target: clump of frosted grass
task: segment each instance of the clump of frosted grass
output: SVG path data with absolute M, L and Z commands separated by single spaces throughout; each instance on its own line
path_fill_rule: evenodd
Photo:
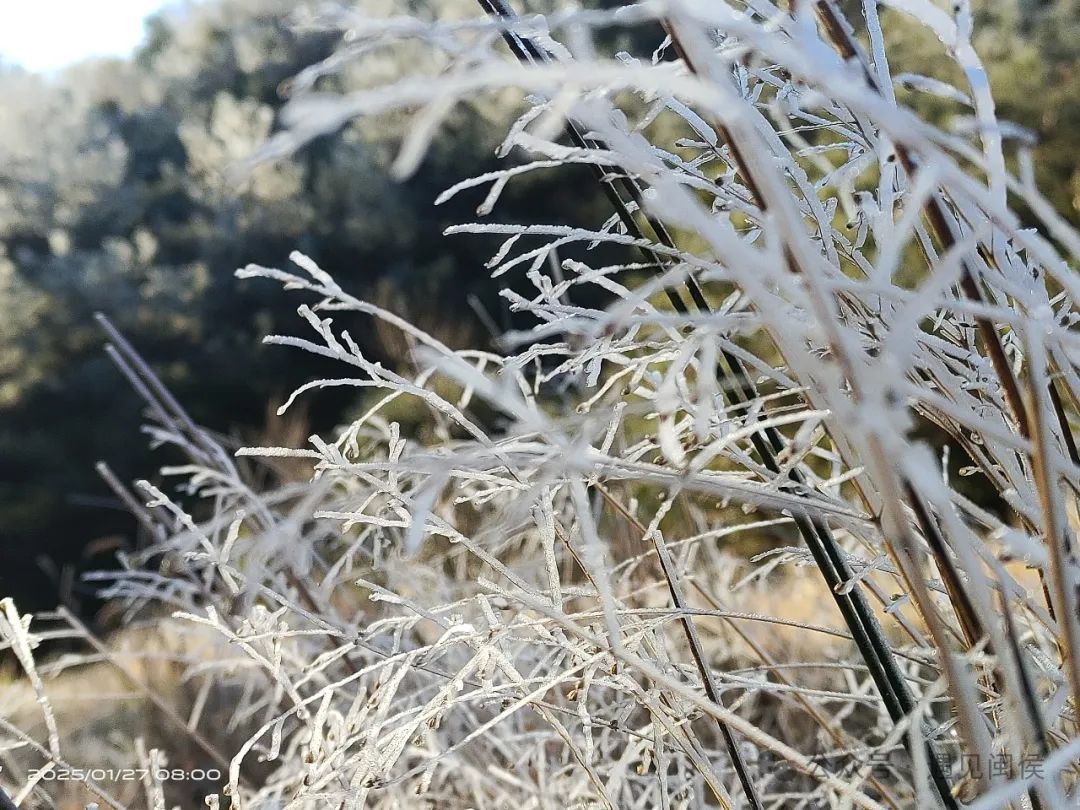
M 366 406 L 355 422 L 302 448 L 244 447 L 234 456 L 189 420 L 117 335 L 115 355 L 152 406 L 154 439 L 185 447 L 192 463 L 172 470 L 186 501 L 145 483 L 134 507 L 155 538 L 106 589 L 135 615 L 156 605 L 221 639 L 214 677 L 238 696 L 229 724 L 249 729 L 249 741 L 231 752 L 225 789 L 236 807 L 660 807 L 1065 807 L 1077 801 L 1080 617 L 1074 516 L 1080 473 L 1074 426 L 1080 388 L 1074 306 L 1080 238 L 1034 188 L 1027 131 L 999 119 L 972 36 L 970 3 L 944 9 L 924 0 L 864 2 L 857 29 L 833 2 L 669 2 L 518 17 L 498 0 L 482 0 L 478 16 L 372 18 L 344 10 L 309 22 L 343 29 L 343 50 L 298 78 L 284 120 L 262 157 L 277 157 L 349 122 L 395 112 L 414 116 L 394 167 L 414 173 L 443 121 L 483 94 L 515 93 L 527 102 L 502 144 L 506 168 L 447 189 L 439 202 L 473 187 L 488 189 L 475 221 L 451 228 L 450 235 L 496 234 L 505 241 L 489 263 L 510 308 L 533 325 L 503 337 L 500 351 L 454 351 L 391 313 L 353 297 L 301 253 L 286 270 L 249 266 L 238 275 L 275 281 L 299 295 L 302 331 L 266 340 L 338 361 L 341 376 L 311 381 L 286 402 L 328 386 L 353 386 Z M 500 224 L 499 193 L 523 175 L 583 164 L 612 207 L 607 222 Z M 882 16 L 917 20 L 955 61 L 966 86 L 890 70 Z M 430 51 L 421 73 L 340 96 L 316 91 L 319 77 L 420 40 Z M 371 361 L 348 332 L 367 318 L 401 331 L 414 350 L 400 368 Z M 899 101 L 894 85 L 950 99 L 969 123 L 950 132 L 932 126 Z M 246 465 L 287 458 L 310 462 L 311 482 L 256 491 Z M 603 31 L 646 28 L 659 32 L 654 55 L 606 52 Z M 424 431 L 408 436 L 390 414 L 402 400 L 424 410 Z M 22 662 L 29 654 L 25 631 L 13 617 L 3 624 Z M 620 264 L 589 263 L 602 245 Z

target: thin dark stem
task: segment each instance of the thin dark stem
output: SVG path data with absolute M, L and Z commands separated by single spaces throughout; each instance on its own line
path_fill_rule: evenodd
M 797 527 L 820 570 L 863 658 L 893 721 L 898 722 L 916 709 L 916 704 L 878 622 L 858 585 L 845 589 L 853 574 L 826 521 L 804 512 L 793 516 Z M 734 379 L 728 378 L 721 366 L 717 369 L 722 387 L 747 403 L 757 397 L 756 387 L 741 360 L 729 351 L 723 349 L 721 354 Z M 772 472 L 779 473 L 781 468 L 777 458 L 787 444 L 783 436 L 774 426 L 763 426 L 763 433 L 752 434 L 751 441 L 766 467 Z M 551 57 L 527 38 L 506 27 L 503 38 L 517 57 L 525 62 L 550 61 Z M 957 807 L 947 779 L 931 744 L 927 742 L 927 758 L 933 782 L 943 805 L 951 810 Z M 629 232 L 640 240 L 645 235 L 625 205 L 611 182 L 601 173 L 599 178 L 609 199 L 617 200 L 616 209 Z M 503 22 L 512 22 L 517 18 L 502 0 L 477 0 L 486 12 Z M 811 490 L 802 471 L 795 467 L 788 474 L 794 493 L 808 498 Z M 751 191 L 761 204 L 760 194 L 729 136 L 728 145 Z M 670 249 L 675 246 L 665 227 L 653 217 L 645 217 L 660 242 Z M 705 313 L 712 312 L 695 279 L 690 278 L 688 283 L 696 308 Z M 587 143 L 572 120 L 568 128 L 576 145 L 603 148 L 599 142 Z M 644 247 L 642 251 L 659 272 L 667 263 L 650 250 Z M 668 289 L 668 296 L 678 311 L 684 312 L 685 303 Z M 749 798 L 757 794 L 734 761 Z M 678 49 L 678 39 L 671 37 Z M 633 196 L 640 199 L 638 190 Z

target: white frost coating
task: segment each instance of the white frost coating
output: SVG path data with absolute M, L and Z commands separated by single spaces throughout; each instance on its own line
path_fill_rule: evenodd
M 907 14 L 931 30 L 946 47 L 951 48 L 957 44 L 958 28 L 954 19 L 944 10 L 929 0 L 881 0 L 884 5 Z
M 931 77 L 909 73 L 897 74 L 893 79 L 895 83 L 907 88 L 929 93 L 942 98 L 955 101 L 965 105 L 972 106 L 972 101 L 969 96 L 948 83 Z
M 458 350 L 385 308 L 351 296 L 310 259 L 296 252 L 291 272 L 251 265 L 237 274 L 278 283 L 300 298 L 296 332 L 267 342 L 336 363 L 341 371 L 303 384 L 283 406 L 333 385 L 363 391 L 350 423 L 301 447 L 242 447 L 243 465 L 159 406 L 147 433 L 190 457 L 134 501 L 154 540 L 128 557 L 126 570 L 98 578 L 127 609 L 162 608 L 217 641 L 209 661 L 184 661 L 192 677 L 209 673 L 235 698 L 231 729 L 249 738 L 226 752 L 233 807 L 364 807 L 667 807 L 748 806 L 720 725 L 733 731 L 763 805 L 879 807 L 886 792 L 902 806 L 935 806 L 934 787 L 896 769 L 844 769 L 822 755 L 839 752 L 865 762 L 912 738 L 916 774 L 928 775 L 937 756 L 953 762 L 1048 746 L 1047 773 L 1075 757 L 1071 708 L 1080 696 L 1075 497 L 1080 477 L 1070 444 L 1080 390 L 1076 334 L 1080 238 L 1036 191 L 1028 156 L 1009 174 L 1016 130 L 997 120 L 985 72 L 970 44 L 972 17 L 963 2 L 955 18 L 930 0 L 885 0 L 943 43 L 970 85 L 962 91 L 933 76 L 889 75 L 889 37 L 871 0 L 864 3 L 865 29 L 820 24 L 838 3 L 795 3 L 796 16 L 767 1 L 675 0 L 612 12 L 568 10 L 526 20 L 374 18 L 327 14 L 320 24 L 351 29 L 351 46 L 305 74 L 265 155 L 281 154 L 359 117 L 414 115 L 395 169 L 413 171 L 444 120 L 473 113 L 483 98 L 517 92 L 532 105 L 508 125 L 496 170 L 455 183 L 433 202 L 487 187 L 478 222 L 449 227 L 448 238 L 494 237 L 489 265 L 515 327 L 494 349 Z M 600 210 L 594 221 L 559 224 L 498 221 L 501 194 L 533 173 L 569 171 L 585 193 L 605 201 L 589 171 L 611 180 L 622 208 Z M 339 96 L 312 91 L 319 76 L 419 41 L 430 58 L 399 77 Z M 611 31 L 662 16 L 676 60 L 604 52 Z M 943 132 L 893 96 L 894 83 L 974 108 L 973 124 Z M 1031 787 L 1004 774 L 958 782 L 948 769 L 942 775 L 970 806 L 997 806 Z M 358 339 L 365 320 L 401 335 L 409 355 L 378 364 Z M 895 719 L 881 696 L 884 648 L 918 717 Z M 1033 788 L 1046 808 L 1076 804 L 1075 783 L 1051 778 Z M 28 673 L 29 637 L 12 608 L 3 631 Z M 537 47 L 518 65 L 500 42 L 507 31 Z M 1023 199 L 1038 228 L 1008 208 Z

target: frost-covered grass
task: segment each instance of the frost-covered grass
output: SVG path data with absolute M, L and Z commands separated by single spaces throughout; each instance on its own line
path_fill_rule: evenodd
M 312 22 L 348 32 L 340 54 L 296 79 L 281 131 L 261 157 L 278 157 L 351 120 L 407 111 L 414 116 L 396 166 L 412 173 L 443 118 L 482 93 L 520 92 L 528 107 L 506 136 L 507 170 L 450 188 L 441 199 L 475 186 L 491 190 L 475 221 L 450 230 L 505 238 L 490 264 L 510 307 L 536 326 L 503 336 L 500 351 L 454 351 L 391 313 L 355 298 L 300 253 L 287 270 L 248 266 L 239 276 L 279 283 L 299 299 L 299 332 L 267 341 L 339 361 L 339 378 L 314 380 L 293 396 L 317 396 L 323 386 L 353 386 L 367 405 L 356 421 L 303 447 L 245 447 L 234 453 L 192 422 L 115 332 L 112 353 L 149 404 L 155 439 L 182 447 L 191 463 L 163 471 L 180 487 L 141 486 L 128 499 L 153 541 L 102 584 L 131 617 L 171 614 L 170 627 L 202 639 L 173 656 L 197 698 L 165 715 L 207 756 L 229 762 L 219 806 L 247 807 L 676 808 L 703 807 L 1067 807 L 1079 801 L 1080 591 L 1074 524 L 1080 465 L 1073 432 L 1080 387 L 1074 306 L 1080 238 L 1039 196 L 1021 130 L 999 119 L 971 35 L 969 3 L 942 9 L 926 0 L 865 1 L 857 30 L 829 0 L 791 4 L 682 0 L 518 18 L 497 0 L 480 0 L 486 15 L 429 20 L 338 12 Z M 969 124 L 943 132 L 896 101 L 879 14 L 913 15 L 954 57 L 966 87 L 908 74 L 896 82 L 952 99 Z M 498 194 L 516 175 L 585 163 L 613 204 L 608 222 L 570 225 L 498 223 Z M 430 50 L 421 73 L 340 96 L 317 91 L 319 76 L 418 39 Z M 35 741 L 4 757 L 60 761 L 64 742 L 14 606 L 0 623 L 48 720 Z M 412 351 L 396 369 L 369 360 L 349 334 L 367 319 L 399 331 Z M 652 58 L 605 52 L 596 31 L 647 26 L 667 34 Z M 311 464 L 312 479 L 271 488 L 252 484 L 282 460 Z M 407 434 L 389 416 L 403 399 L 425 410 L 422 429 Z M 588 264 L 601 243 L 623 264 Z

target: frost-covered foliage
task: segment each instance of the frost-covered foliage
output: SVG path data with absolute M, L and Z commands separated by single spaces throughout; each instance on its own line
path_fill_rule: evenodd
M 833 2 L 681 0 L 517 18 L 497 0 L 481 0 L 486 15 L 449 21 L 334 13 L 317 23 L 346 30 L 346 48 L 295 80 L 289 130 L 270 139 L 265 155 L 278 156 L 352 119 L 406 111 L 415 114 L 395 166 L 408 174 L 450 110 L 485 93 L 520 92 L 529 103 L 502 146 L 531 160 L 446 190 L 441 201 L 473 185 L 491 189 L 476 221 L 451 230 L 506 237 L 490 264 L 511 307 L 536 319 L 533 329 L 503 336 L 504 352 L 454 351 L 388 311 L 352 296 L 301 253 L 287 271 L 248 265 L 239 275 L 276 281 L 299 296 L 303 331 L 268 341 L 340 362 L 340 378 L 314 380 L 294 396 L 329 386 L 354 386 L 367 404 L 353 423 L 304 447 L 242 448 L 237 459 L 186 417 L 117 335 L 116 355 L 152 407 L 156 439 L 184 447 L 192 463 L 165 471 L 185 482 L 178 492 L 142 485 L 149 506 L 132 505 L 156 537 L 107 588 L 133 615 L 157 605 L 209 639 L 188 673 L 233 696 L 227 723 L 251 736 L 228 756 L 227 792 L 234 807 L 734 807 L 1070 807 L 1079 799 L 1080 578 L 1074 526 L 1080 462 L 1072 429 L 1080 390 L 1073 321 L 1079 239 L 1035 189 L 1027 139 L 997 117 L 966 1 L 945 10 L 925 0 L 865 1 L 857 30 Z M 579 164 L 572 181 L 604 184 L 614 209 L 608 222 L 569 227 L 498 222 L 498 194 L 518 175 Z M 961 69 L 964 87 L 930 76 L 891 76 L 880 18 L 902 12 L 924 25 Z M 343 96 L 318 93 L 318 78 L 371 51 L 419 42 L 437 55 L 408 77 Z M 942 132 L 897 103 L 894 82 L 926 89 L 973 108 L 969 132 Z M 350 334 L 371 320 L 401 332 L 412 369 L 407 375 L 368 359 Z M 310 463 L 311 481 L 260 490 L 241 464 Z M 654 55 L 605 52 L 612 28 L 657 33 Z M 392 415 L 403 398 L 428 409 L 423 429 L 407 436 Z M 30 642 L 12 609 L 0 626 L 31 673 Z M 603 243 L 626 255 L 620 265 L 588 265 L 589 249 Z
M 88 499 L 107 495 L 92 467 L 102 457 L 127 479 L 155 462 L 141 441 L 115 442 L 139 421 L 137 400 L 121 387 L 101 352 L 101 334 L 92 315 L 101 310 L 155 362 L 164 380 L 205 425 L 253 438 L 277 429 L 265 406 L 305 379 L 306 357 L 260 346 L 259 337 L 291 324 L 293 306 L 270 285 L 240 284 L 231 273 L 240 263 L 283 263 L 292 249 L 304 250 L 356 294 L 389 305 L 457 348 L 486 338 L 479 321 L 435 304 L 445 290 L 475 295 L 490 310 L 498 304 L 496 283 L 475 269 L 491 251 L 486 241 L 433 239 L 447 225 L 469 218 L 476 203 L 466 196 L 434 208 L 432 196 L 463 177 L 497 168 L 494 148 L 515 111 L 510 94 L 452 116 L 414 181 L 400 184 L 388 172 L 405 115 L 350 126 L 286 161 L 264 164 L 245 178 L 232 171 L 274 132 L 289 78 L 334 51 L 341 38 L 338 32 L 295 27 L 295 0 L 216 0 L 171 6 L 149 24 L 149 39 L 130 61 L 96 61 L 47 78 L 0 69 L 0 361 L 0 569 L 17 569 L 18 575 L 0 573 L 0 593 L 18 598 L 23 609 L 51 608 L 58 597 L 75 601 L 85 593 L 62 593 L 69 567 L 82 571 L 108 563 L 105 553 L 84 560 L 82 550 L 103 538 L 134 540 L 127 517 L 114 509 L 87 508 Z M 560 186 L 558 176 L 536 174 L 514 185 L 504 201 L 503 214 L 523 221 L 527 213 L 573 221 L 603 211 L 600 190 L 584 195 Z M 344 90 L 391 78 L 415 63 L 417 47 L 354 61 L 320 86 Z M 392 358 L 400 353 L 394 334 L 357 334 L 366 352 Z M 310 404 L 316 422 L 340 411 L 341 399 L 330 395 Z M 475 12 L 473 0 L 423 0 L 442 9 Z M 369 12 L 393 13 L 390 1 L 362 0 Z M 55 562 L 52 572 L 38 568 L 41 554 Z

